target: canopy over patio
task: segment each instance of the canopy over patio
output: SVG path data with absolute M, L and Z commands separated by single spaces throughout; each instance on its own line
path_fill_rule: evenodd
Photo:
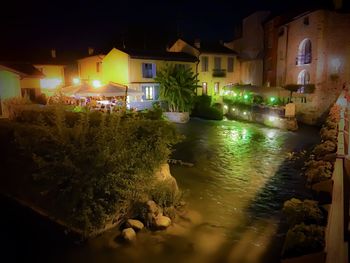
M 66 87 L 61 90 L 64 94 L 68 96 L 83 97 L 121 97 L 121 96 L 125 97 L 126 93 L 126 88 L 127 90 L 127 95 L 130 96 L 141 96 L 144 94 L 140 91 L 134 90 L 135 89 L 130 89 L 123 85 L 111 82 L 110 83 L 97 88 L 91 85 L 92 84 L 84 83 L 79 85 L 69 86 Z

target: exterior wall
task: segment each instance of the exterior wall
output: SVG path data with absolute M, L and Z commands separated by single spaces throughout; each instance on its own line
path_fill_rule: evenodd
M 277 84 L 283 85 L 297 83 L 299 73 L 303 70 L 307 70 L 310 76 L 310 84 L 315 84 L 315 91 L 311 94 L 305 94 L 304 104 L 297 104 L 296 110 L 302 121 L 309 123 L 316 123 L 335 101 L 339 94 L 345 82 L 350 81 L 350 37 L 347 30 L 350 26 L 350 14 L 332 12 L 332 11 L 319 10 L 300 17 L 285 25 L 285 35 L 278 38 L 277 80 Z M 311 41 L 312 49 L 312 59 L 310 64 L 304 65 L 297 65 L 296 60 L 300 43 L 306 38 Z M 303 24 L 306 16 L 310 20 L 308 25 Z
M 78 60 L 78 73 L 81 80 L 85 80 L 89 81 L 96 80 L 102 80 L 102 78 L 103 68 L 101 64 L 100 68 L 100 72 L 97 72 L 97 63 L 102 62 L 103 58 L 103 56 L 97 55 L 95 56 L 88 57 Z
M 240 64 L 235 55 L 213 54 L 212 53 L 208 54 L 203 53 L 199 58 L 200 62 L 198 66 L 198 75 L 199 85 L 203 85 L 201 84 L 206 81 L 207 85 L 208 95 L 211 96 L 215 95 L 214 88 L 215 83 L 219 81 L 219 93 L 224 86 L 234 83 L 240 83 Z M 214 57 L 221 57 L 221 69 L 226 70 L 226 77 L 213 77 L 214 65 Z M 208 72 L 202 72 L 202 60 L 203 56 L 208 57 Z M 234 61 L 233 72 L 227 72 L 228 57 L 233 57 Z M 199 89 L 199 94 L 202 94 L 202 88 Z
M 8 114 L 6 109 L 4 105 L 4 100 L 15 97 L 20 97 L 21 95 L 20 81 L 20 77 L 19 75 L 6 70 L 0 70 L 0 117 L 6 117 Z
M 39 80 L 40 84 L 41 92 L 50 95 L 59 87 L 65 85 L 65 74 L 64 72 L 65 66 L 61 65 L 34 65 L 38 70 L 42 72 L 45 76 L 44 78 Z
M 130 75 L 132 71 L 130 67 L 129 56 L 129 55 L 122 51 L 115 48 L 113 48 L 103 59 L 103 78 L 102 78 L 104 83 L 113 82 L 119 83 L 120 84 L 127 85 L 130 81 Z
M 240 83 L 245 84 L 249 84 L 257 86 L 261 86 L 263 81 L 262 79 L 263 73 L 263 60 L 259 59 L 254 60 L 242 61 L 240 67 Z

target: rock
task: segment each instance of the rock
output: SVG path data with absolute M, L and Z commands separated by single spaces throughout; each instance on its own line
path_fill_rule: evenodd
M 169 165 L 170 164 L 166 163 L 162 165 L 161 165 L 158 171 L 156 171 L 155 176 L 156 180 L 159 182 L 166 184 L 168 184 L 174 192 L 178 192 L 179 190 L 177 183 L 175 178 L 171 175 Z
M 135 231 L 139 231 L 143 229 L 144 228 L 144 224 L 141 221 L 133 219 L 128 219 L 126 223 L 126 226 L 129 228 L 131 228 L 135 230 Z
M 154 227 L 157 229 L 161 230 L 165 229 L 170 226 L 171 222 L 171 219 L 168 217 L 161 215 L 160 215 L 156 217 L 154 223 Z
M 136 237 L 136 233 L 133 228 L 129 227 L 130 228 L 123 229 L 123 230 L 121 234 L 121 235 L 124 241 L 131 242 L 135 241 Z
M 147 201 L 146 205 L 147 209 L 148 212 L 152 214 L 158 215 L 160 210 L 158 205 L 152 200 L 148 200 L 150 201 Z

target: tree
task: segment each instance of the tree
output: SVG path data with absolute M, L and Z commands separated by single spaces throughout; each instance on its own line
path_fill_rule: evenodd
M 194 74 L 191 69 L 184 66 L 180 66 L 172 64 L 167 64 L 157 73 L 157 77 L 155 79 L 160 85 L 160 99 L 166 101 L 171 112 L 186 112 L 190 110 L 193 106 L 196 88 L 198 87 L 197 82 L 197 74 Z

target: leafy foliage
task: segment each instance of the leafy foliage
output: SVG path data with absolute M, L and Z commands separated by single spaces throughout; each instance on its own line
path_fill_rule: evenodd
M 287 234 L 284 249 L 284 256 L 299 256 L 303 255 L 322 251 L 325 245 L 325 229 L 323 226 L 313 225 L 307 225 L 303 224 L 296 225 L 287 232 Z
M 195 91 L 198 86 L 196 78 L 197 76 L 192 72 L 190 68 L 182 67 L 178 67 L 172 64 L 166 64 L 157 74 L 155 81 L 159 82 L 160 86 L 160 99 L 166 101 L 168 104 L 169 110 L 173 112 L 186 112 L 191 110 L 193 105 L 193 99 L 195 96 Z
M 37 165 L 36 179 L 47 184 L 46 194 L 54 200 L 54 205 L 64 213 L 68 218 L 69 223 L 87 232 L 101 227 L 108 222 L 115 220 L 126 213 L 132 202 L 136 202 L 149 192 L 152 186 L 152 177 L 155 169 L 167 160 L 170 153 L 170 146 L 179 140 L 175 127 L 164 121 L 154 121 L 132 115 L 124 115 L 114 114 L 108 115 L 92 113 L 75 113 L 79 119 L 72 125 L 67 124 L 66 115 L 62 108 L 57 108 L 51 125 L 47 125 L 44 121 L 36 126 L 42 131 L 29 136 L 24 132 L 18 133 L 17 140 L 22 147 L 29 154 L 33 154 L 33 159 Z
M 212 107 L 211 102 L 211 96 L 207 96 L 203 95 L 205 96 L 196 96 L 195 101 L 194 108 L 191 115 L 195 117 L 198 117 L 206 119 L 215 120 L 222 120 L 223 118 L 223 112 L 222 108 L 220 108 L 214 105 Z
M 306 200 L 302 201 L 293 197 L 292 199 L 285 201 L 283 208 L 283 212 L 286 216 L 289 225 L 292 226 L 302 223 L 309 224 L 318 224 L 322 222 L 323 218 L 323 214 L 318 205 L 317 201 L 310 200 Z

